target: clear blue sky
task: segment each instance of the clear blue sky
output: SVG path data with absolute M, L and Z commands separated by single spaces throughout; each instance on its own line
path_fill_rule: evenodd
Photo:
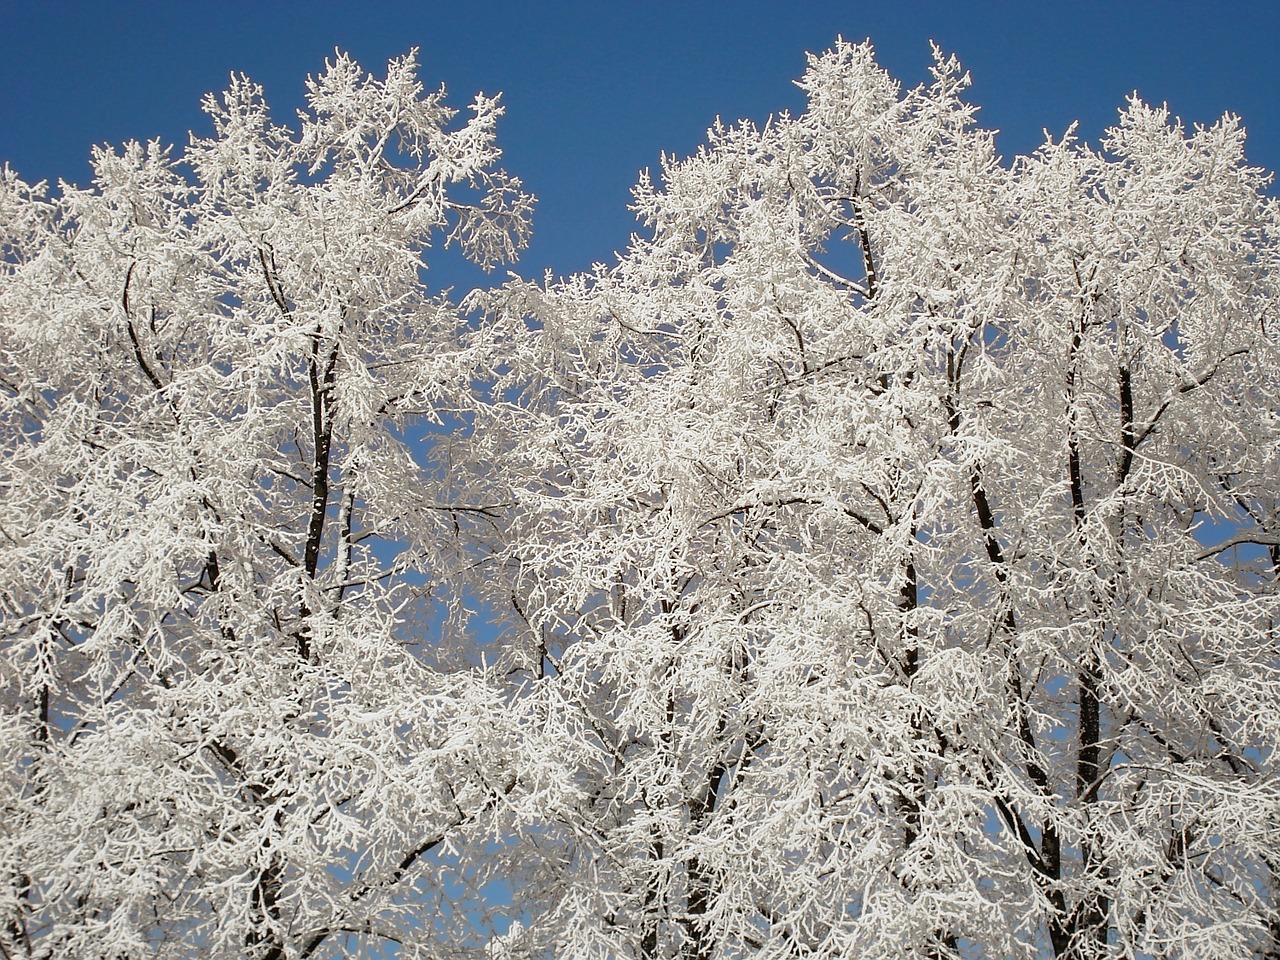
M 610 2 L 444 3 L 422 2 L 85 2 L 0 0 L 0 157 L 27 179 L 85 181 L 90 144 L 157 137 L 182 144 L 189 129 L 206 130 L 198 105 L 203 93 L 222 89 L 231 70 L 246 73 L 266 87 L 267 100 L 280 120 L 292 120 L 306 74 L 318 71 L 336 46 L 348 51 L 367 69 L 380 73 L 389 57 L 419 46 L 427 85 L 447 84 L 453 104 L 463 107 L 477 90 L 504 92 L 509 114 L 499 130 L 507 164 L 539 197 L 533 244 L 517 269 L 529 276 L 582 269 L 624 247 L 634 222 L 625 205 L 637 173 L 665 151 L 685 154 L 696 148 L 714 117 L 764 119 L 770 112 L 802 105 L 792 81 L 805 70 L 804 52 L 825 50 L 837 37 L 875 42 L 882 63 L 909 86 L 925 79 L 931 38 L 958 56 L 973 74 L 982 123 L 1000 129 L 999 149 L 1006 156 L 1034 149 L 1046 128 L 1058 135 L 1076 118 L 1086 139 L 1095 140 L 1132 89 L 1192 122 L 1212 122 L 1226 109 L 1241 114 L 1250 133 L 1250 160 L 1271 170 L 1280 165 L 1280 2 L 934 2 Z

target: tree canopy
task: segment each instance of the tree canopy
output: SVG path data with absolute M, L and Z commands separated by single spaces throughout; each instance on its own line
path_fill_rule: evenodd
M 94 152 L 95 183 L 58 192 L 0 175 L 0 730 L 0 947 L 8 957 L 882 957 L 1280 957 L 1280 601 L 1280 247 L 1268 176 L 1247 164 L 1238 118 L 1192 130 L 1134 98 L 1095 149 L 1070 132 L 1007 164 L 976 120 L 960 63 L 936 50 L 931 83 L 905 92 L 876 64 L 871 46 L 842 43 L 809 61 L 803 114 L 709 130 L 706 146 L 636 186 L 639 231 L 626 253 L 582 276 L 511 281 L 452 302 L 422 283 L 431 243 L 453 244 L 484 267 L 513 259 L 528 239 L 532 198 L 497 163 L 498 100 L 478 96 L 466 121 L 420 83 L 412 54 L 375 79 L 343 56 L 312 80 L 297 130 L 277 125 L 247 78 L 204 104 L 215 131 L 176 154 L 157 143 Z

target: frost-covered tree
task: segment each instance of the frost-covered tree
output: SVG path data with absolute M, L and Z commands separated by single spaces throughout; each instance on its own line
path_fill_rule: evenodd
M 956 62 L 937 53 L 932 83 L 903 94 L 864 46 L 842 45 L 809 63 L 804 115 L 714 130 L 697 156 L 664 161 L 660 186 L 642 179 L 634 202 L 645 229 L 616 264 L 559 282 L 513 283 L 489 297 L 492 403 L 477 415 L 472 453 L 506 510 L 490 543 L 489 604 L 513 611 L 504 664 L 516 680 L 528 769 L 513 800 L 512 876 L 531 951 L 577 957 L 1248 957 L 1280 951 L 1280 801 L 1276 749 L 1280 739 L 1280 369 L 1277 211 L 1261 172 L 1246 165 L 1236 118 L 1192 131 L 1134 99 L 1095 151 L 1069 135 L 1005 166 L 962 95 L 969 81 Z
M 433 957 L 466 926 L 467 848 L 483 844 L 482 817 L 511 786 L 500 690 L 425 644 L 428 624 L 447 616 L 456 529 L 484 511 L 418 465 L 409 439 L 453 417 L 474 365 L 456 309 L 424 291 L 422 253 L 435 237 L 486 266 L 512 257 L 526 240 L 531 199 L 496 164 L 497 99 L 478 96 L 463 124 L 438 92 L 424 94 L 410 54 L 376 80 L 343 56 L 310 82 L 296 131 L 273 123 L 258 87 L 242 77 L 204 104 L 215 131 L 176 155 L 155 143 L 94 151 L 94 185 L 50 196 L 6 169 L 0 177 L 0 603 L 3 614 L 0 719 L 0 957 L 309 957 L 401 942 Z
M 473 295 L 471 324 L 420 284 L 424 244 L 441 235 L 484 264 L 510 257 L 526 238 L 529 199 L 495 165 L 495 102 L 481 97 L 467 125 L 417 86 L 411 58 L 376 82 L 343 58 L 314 83 L 298 133 L 274 126 L 247 80 L 210 105 L 216 132 L 175 159 L 155 146 L 98 154 L 96 186 L 50 198 L 6 171 L 0 201 L 0 521 L 3 618 L 0 945 L 12 956 L 299 958 L 349 955 L 608 958 L 1240 958 L 1280 956 L 1280 597 L 1280 253 L 1277 210 L 1232 118 L 1192 132 L 1135 99 L 1096 150 L 1068 135 L 1005 165 L 963 98 L 968 77 L 938 53 L 932 83 L 904 93 L 876 64 L 870 47 L 843 44 L 809 63 L 804 114 L 711 131 L 708 146 L 636 188 L 643 231 L 613 266 Z

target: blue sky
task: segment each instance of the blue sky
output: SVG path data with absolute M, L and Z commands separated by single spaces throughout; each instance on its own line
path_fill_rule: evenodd
M 90 144 L 157 137 L 182 144 L 189 129 L 207 130 L 198 106 L 202 94 L 223 88 L 232 69 L 261 82 L 278 119 L 289 120 L 301 100 L 303 76 L 318 71 L 336 46 L 350 52 L 366 69 L 380 72 L 388 58 L 419 46 L 427 86 L 445 83 L 455 106 L 464 106 L 476 91 L 503 91 L 509 112 L 499 134 L 508 166 L 539 198 L 532 245 L 517 269 L 527 276 L 580 270 L 624 247 L 635 222 L 625 205 L 639 169 L 656 164 L 661 151 L 691 153 L 715 117 L 763 119 L 774 111 L 803 105 L 791 81 L 804 72 L 804 52 L 825 50 L 838 37 L 873 40 L 883 64 L 909 86 L 925 79 L 931 38 L 958 55 L 973 75 L 982 124 L 1000 129 L 999 148 L 1006 157 L 1035 148 L 1045 127 L 1057 135 L 1078 118 L 1082 137 L 1094 141 L 1132 89 L 1192 122 L 1212 122 L 1226 109 L 1242 115 L 1250 134 L 1250 160 L 1271 170 L 1280 165 L 1280 2 L 892 2 L 562 2 L 495 3 L 367 2 L 85 2 L 0 0 L 0 157 L 28 180 L 87 180 Z

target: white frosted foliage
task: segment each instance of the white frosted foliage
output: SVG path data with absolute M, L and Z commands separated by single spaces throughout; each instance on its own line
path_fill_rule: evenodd
M 1273 958 L 1280 956 L 1280 598 L 1280 256 L 1277 211 L 1234 116 L 1195 130 L 1135 98 L 1094 148 L 1068 134 L 1007 163 L 977 121 L 960 64 L 936 50 L 931 82 L 906 92 L 876 64 L 871 46 L 842 43 L 809 61 L 802 114 L 710 129 L 705 147 L 642 178 L 633 195 L 640 228 L 625 253 L 585 274 L 476 291 L 458 306 L 422 287 L 429 243 L 455 244 L 485 267 L 509 260 L 526 244 L 532 199 L 497 165 L 498 100 L 479 95 L 466 122 L 418 83 L 412 56 L 375 79 L 341 56 L 313 81 L 297 131 L 277 126 L 246 78 L 206 104 L 216 132 L 176 153 L 152 143 L 95 153 L 96 183 L 51 195 L 5 171 L 0 181 L 0 600 L 4 612 L 0 715 L 0 943 L 9 957 L 173 957 L 958 958 Z

